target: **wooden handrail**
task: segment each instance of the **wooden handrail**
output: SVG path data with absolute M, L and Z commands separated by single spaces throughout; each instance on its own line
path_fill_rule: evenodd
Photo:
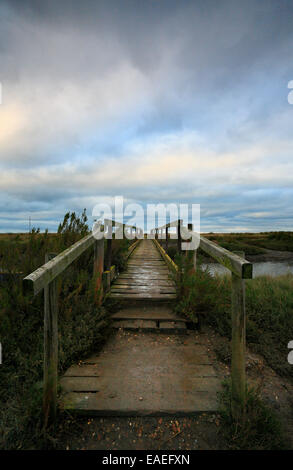
M 218 245 L 204 237 L 200 234 L 200 248 L 210 256 L 239 277 L 243 279 L 252 279 L 252 273 L 253 265 L 249 262 L 240 256 Z M 199 237 L 199 235 L 191 230 L 188 229 L 181 224 L 180 231 L 185 241 L 186 240 L 194 235 L 195 237 Z M 158 230 L 166 228 L 173 226 L 175 227 L 179 225 L 180 221 L 179 220 L 153 230 Z
M 154 230 L 159 230 L 168 228 L 172 227 L 176 227 L 177 229 L 178 223 L 179 221 L 183 219 L 178 219 L 180 220 L 175 220 L 172 222 L 170 222 L 164 225 L 153 229 Z
M 246 398 L 245 354 L 246 332 L 245 291 L 245 279 L 252 279 L 253 275 L 253 264 L 245 260 L 243 252 L 232 253 L 202 236 L 200 236 L 200 240 L 199 247 L 205 252 L 225 267 L 231 271 L 232 282 L 231 283 L 231 304 L 232 326 L 232 340 L 231 347 L 232 351 L 231 370 L 232 392 L 232 412 L 235 419 L 239 419 L 244 413 Z M 198 237 L 199 235 L 183 226 L 179 220 L 172 223 L 172 226 L 178 226 L 178 234 L 182 236 L 186 240 L 194 235 Z M 156 239 L 154 241 L 162 255 L 167 260 L 168 255 Z M 194 269 L 196 266 L 196 254 L 197 250 L 194 250 L 193 259 Z M 167 236 L 169 235 L 167 231 L 169 224 L 160 228 L 161 229 L 166 228 Z M 178 250 L 180 253 L 179 244 L 180 240 L 178 237 Z
M 33 291 L 33 295 L 38 294 L 45 286 L 51 282 L 60 274 L 76 259 L 88 248 L 94 244 L 97 240 L 95 239 L 93 234 L 90 234 L 83 238 L 68 248 L 27 276 L 23 280 L 23 284 L 26 291 Z
M 204 237 L 200 235 L 200 243 L 199 247 L 205 252 L 221 264 L 232 272 L 239 277 L 243 279 L 252 279 L 252 273 L 253 265 L 249 262 L 243 258 L 236 254 L 218 245 Z M 193 234 L 195 236 L 199 236 L 196 233 L 181 226 L 181 233 L 184 237 L 184 239 L 191 238 Z
M 103 296 L 104 249 L 104 236 L 97 240 L 93 232 L 80 240 L 59 254 L 46 254 L 45 264 L 40 267 L 23 279 L 23 285 L 25 290 L 31 292 L 34 296 L 44 289 L 44 369 L 43 400 L 44 422 L 46 428 L 48 421 L 54 421 L 56 415 L 57 399 L 58 357 L 58 303 L 56 278 L 89 247 L 94 246 L 94 255 L 93 272 L 95 279 L 95 290 L 97 303 L 101 304 Z M 115 267 L 111 265 L 112 235 L 107 240 L 106 264 L 109 265 L 106 269 L 107 276 L 104 280 L 105 286 L 105 291 L 107 291 L 114 276 Z M 134 250 L 137 241 L 131 247 L 130 253 Z M 101 226 L 100 222 L 97 223 Z

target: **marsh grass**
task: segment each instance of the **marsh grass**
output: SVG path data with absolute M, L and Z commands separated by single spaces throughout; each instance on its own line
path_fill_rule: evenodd
M 292 367 L 287 361 L 289 341 L 293 339 L 293 274 L 289 274 L 277 277 L 263 276 L 250 280 L 246 280 L 246 332 L 247 342 L 252 350 L 263 355 L 269 365 L 282 375 L 292 379 Z M 186 316 L 196 323 L 206 322 L 222 335 L 231 338 L 231 276 L 211 276 L 208 269 L 202 270 L 198 267 L 195 273 L 191 273 L 190 262 L 186 256 L 181 256 L 176 258 L 179 268 L 182 273 L 179 279 L 177 277 L 178 302 L 176 308 L 177 312 Z
M 221 417 L 221 432 L 224 436 L 226 441 L 229 443 L 229 447 L 234 450 L 279 450 L 287 448 L 282 427 L 274 412 L 264 403 L 261 397 L 261 390 L 257 388 L 253 387 L 248 388 L 244 414 L 241 420 L 235 421 L 231 413 L 231 387 L 230 382 L 226 381 L 223 385 L 223 390 L 220 396 L 220 408 L 219 412 Z
M 8 273 L 4 282 L 0 283 L 0 340 L 2 344 L 3 360 L 0 371 L 0 449 L 29 449 L 51 448 L 54 444 L 54 429 L 42 430 L 42 389 L 43 359 L 43 292 L 34 297 L 24 294 L 22 287 L 22 278 L 44 263 L 46 252 L 60 252 L 85 235 L 88 231 L 85 212 L 80 218 L 73 213 L 65 216 L 57 234 L 40 233 L 36 228 L 26 237 L 13 236 L 11 243 L 5 238 L 0 239 L 0 264 Z M 89 249 L 58 278 L 59 338 L 59 375 L 71 364 L 85 357 L 93 351 L 97 351 L 108 337 L 109 331 L 108 326 L 109 322 L 106 310 L 96 304 L 94 292 L 93 265 L 93 250 Z M 122 270 L 123 260 L 128 244 L 116 245 L 112 260 L 113 264 L 118 263 Z M 22 271 L 23 275 L 19 278 L 14 271 Z
M 279 374 L 292 380 L 292 366 L 287 362 L 288 348 L 288 342 L 293 339 L 293 274 L 277 277 L 262 276 L 255 279 L 246 281 L 246 310 L 247 326 L 246 338 L 250 349 L 262 355 L 268 364 Z M 192 273 L 190 261 L 186 256 L 176 257 L 181 275 L 177 277 L 178 299 L 176 310 L 180 315 L 184 315 L 196 325 L 207 324 L 220 334 L 231 340 L 231 276 L 212 277 L 208 271 L 199 269 Z M 284 447 L 284 440 L 280 424 L 273 412 L 262 400 L 260 390 L 251 388 L 247 392 L 247 399 L 244 416 L 242 422 L 235 422 L 231 414 L 231 390 L 229 384 L 225 384 L 224 391 L 221 398 L 222 404 L 222 428 L 226 435 L 227 442 L 231 442 L 231 447 L 237 449 L 278 449 Z M 222 350 L 220 347 L 220 354 L 225 362 L 230 362 L 230 349 L 225 342 Z

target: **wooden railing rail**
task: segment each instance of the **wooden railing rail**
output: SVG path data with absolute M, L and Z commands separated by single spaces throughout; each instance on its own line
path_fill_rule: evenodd
M 106 256 L 104 260 L 104 236 L 98 240 L 92 232 L 59 254 L 46 254 L 45 264 L 40 267 L 23 279 L 24 290 L 35 295 L 44 290 L 44 366 L 43 399 L 44 423 L 46 427 L 49 421 L 54 421 L 56 416 L 57 404 L 58 359 L 58 313 L 57 278 L 65 269 L 90 247 L 94 246 L 94 251 L 93 274 L 96 282 L 95 287 L 97 304 L 101 304 L 103 297 L 103 284 L 106 288 L 105 291 L 107 291 L 115 274 L 115 266 L 111 266 L 112 240 L 112 230 L 107 239 L 107 243 Z M 122 225 L 124 230 L 133 227 L 111 221 L 114 225 L 118 226 Z M 134 249 L 137 242 L 135 242 L 130 246 L 129 254 Z M 104 266 L 104 261 L 106 269 L 105 272 L 109 274 L 103 280 Z
M 166 249 L 168 249 L 168 244 L 169 236 L 170 236 L 171 239 L 171 233 L 169 234 L 169 228 L 174 227 L 176 228 L 176 233 L 175 237 L 177 240 L 177 248 L 178 252 L 181 252 L 181 231 L 182 223 L 183 223 L 182 219 L 179 219 L 172 222 L 170 222 L 160 227 L 152 229 L 150 232 L 152 235 L 155 234 L 155 239 L 165 239 L 166 245 Z
M 200 241 L 199 246 L 202 250 L 221 264 L 231 271 L 232 280 L 231 285 L 231 305 L 232 327 L 232 352 L 231 371 L 232 393 L 232 411 L 233 415 L 236 419 L 243 415 L 246 399 L 246 385 L 245 362 L 246 324 L 245 299 L 245 279 L 252 279 L 253 275 L 253 264 L 244 259 L 244 252 L 237 252 L 233 253 L 225 249 L 200 235 Z M 181 237 L 185 240 L 193 236 L 198 237 L 199 235 L 191 230 L 192 226 L 184 227 L 180 220 L 172 223 L 172 226 L 177 226 L 181 236 L 179 241 L 181 245 Z M 155 240 L 159 250 L 168 263 L 168 255 L 160 244 Z M 194 270 L 196 267 L 196 254 L 197 250 L 194 250 L 193 258 Z M 171 225 L 167 225 L 153 230 L 157 231 L 166 228 Z

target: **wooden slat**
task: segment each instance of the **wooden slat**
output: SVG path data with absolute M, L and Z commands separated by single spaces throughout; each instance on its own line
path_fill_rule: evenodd
M 58 309 L 57 286 L 57 281 L 56 280 L 45 286 L 44 297 L 44 377 L 43 400 L 43 409 L 45 421 L 44 423 L 46 428 L 49 422 L 53 422 L 56 416 L 57 402 L 57 388 L 58 366 Z M 49 261 L 55 255 L 51 254 L 46 254 L 46 261 Z
M 151 293 L 132 293 L 134 294 L 128 293 L 127 294 L 121 293 L 117 293 L 113 292 L 112 294 L 111 292 L 111 297 L 115 298 L 132 299 L 144 299 L 162 300 L 163 298 L 167 300 L 168 299 L 176 299 L 176 295 L 174 294 L 160 294 L 149 292 Z
M 176 293 L 176 289 L 173 287 L 164 287 L 144 286 L 115 286 L 112 288 L 112 292 L 121 293 L 141 293 L 145 292 L 152 293 Z
M 143 280 L 135 279 L 135 278 L 131 280 L 131 282 L 130 283 L 128 279 L 122 279 L 119 277 L 115 283 L 115 286 L 128 285 L 133 285 L 131 286 L 140 285 L 144 285 L 147 283 Z M 174 284 L 173 282 L 167 279 L 163 279 L 149 280 L 148 278 L 147 285 L 162 286 L 173 286 Z
M 162 280 L 169 280 L 171 279 L 170 274 L 163 275 L 159 274 L 155 274 L 151 273 L 147 276 L 145 274 L 143 275 L 133 275 L 125 273 L 126 274 L 121 274 L 119 277 L 119 279 L 125 279 L 140 280 L 144 280 L 147 282 L 150 280 L 157 280 L 155 279 Z

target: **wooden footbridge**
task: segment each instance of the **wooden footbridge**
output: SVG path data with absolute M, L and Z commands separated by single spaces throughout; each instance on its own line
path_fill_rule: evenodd
M 90 246 L 94 246 L 94 272 L 98 302 L 102 303 L 105 297 L 119 302 L 119 311 L 111 315 L 114 327 L 118 330 L 110 339 L 99 354 L 71 366 L 61 379 L 62 394 L 59 398 L 61 407 L 88 414 L 137 415 L 189 414 L 217 410 L 217 393 L 220 388 L 220 379 L 209 355 L 207 345 L 202 342 L 199 335 L 186 334 L 188 319 L 179 317 L 172 312 L 177 296 L 175 280 L 181 275 L 178 268 L 158 242 L 164 237 L 167 245 L 171 236 L 168 232 L 171 226 L 177 228 L 178 249 L 181 249 L 181 236 L 187 239 L 193 234 L 180 220 L 153 230 L 151 240 L 139 230 L 134 233 L 136 237 L 129 249 L 127 268 L 121 273 L 115 273 L 115 267 L 111 265 L 112 225 L 119 226 L 124 231 L 132 233 L 135 228 L 112 222 L 106 234 L 106 251 L 104 256 L 104 237 L 97 238 L 93 232 L 57 256 L 47 256 L 46 263 L 24 279 L 25 289 L 32 289 L 34 295 L 44 289 L 44 404 L 45 424 L 55 417 L 57 405 L 58 361 L 58 318 L 56 277 Z M 245 401 L 245 278 L 252 278 L 252 265 L 238 254 L 229 252 L 203 237 L 200 237 L 200 248 L 230 270 L 232 274 L 232 377 L 233 413 L 238 415 L 242 412 Z M 196 249 L 193 253 L 194 269 L 196 269 Z
M 174 281 L 170 279 L 170 271 L 168 266 L 160 254 L 152 240 L 143 239 L 141 240 L 128 262 L 126 271 L 119 275 L 112 286 L 110 297 L 119 300 L 133 301 L 164 302 L 176 299 L 176 289 Z

